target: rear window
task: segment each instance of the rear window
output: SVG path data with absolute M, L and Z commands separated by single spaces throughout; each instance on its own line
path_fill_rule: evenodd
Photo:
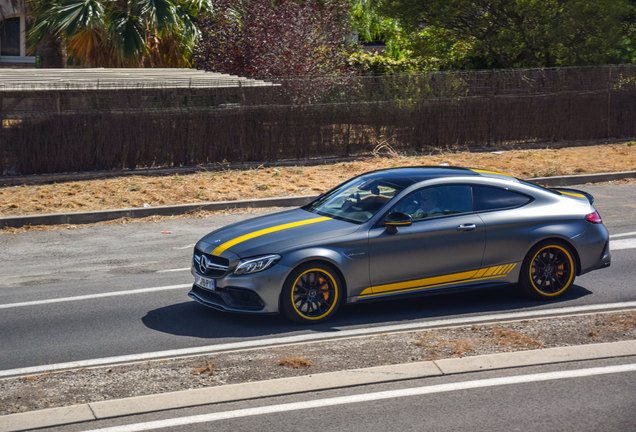
M 481 186 L 473 186 L 474 210 L 477 211 L 485 211 L 519 207 L 531 201 L 529 196 L 508 190 L 493 187 Z
M 548 192 L 557 195 L 561 195 L 557 191 L 543 187 L 539 185 L 527 181 L 519 180 L 520 183 L 526 186 L 532 187 L 536 189 L 538 189 L 544 192 Z

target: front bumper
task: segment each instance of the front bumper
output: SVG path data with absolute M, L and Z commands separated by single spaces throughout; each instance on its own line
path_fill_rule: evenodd
M 255 292 L 238 288 L 220 288 L 213 291 L 207 290 L 194 284 L 188 296 L 203 305 L 214 309 L 229 312 L 254 313 L 264 313 L 265 304 Z
M 261 314 L 278 313 L 280 293 L 290 268 L 278 263 L 267 270 L 249 275 L 238 275 L 228 274 L 219 278 L 214 278 L 215 282 L 214 290 L 210 290 L 194 284 L 188 296 L 202 305 L 221 311 L 242 313 Z M 197 273 L 202 276 L 193 265 L 190 271 L 193 275 Z

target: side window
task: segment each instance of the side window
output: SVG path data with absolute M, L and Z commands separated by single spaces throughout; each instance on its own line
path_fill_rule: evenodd
M 515 192 L 499 188 L 482 186 L 473 186 L 475 211 L 484 211 L 511 208 L 517 207 L 525 204 L 531 201 L 531 198 L 525 195 Z
M 401 212 L 410 215 L 414 221 L 470 212 L 472 211 L 472 198 L 470 186 L 464 185 L 449 185 L 447 186 L 435 186 L 420 189 L 411 193 L 398 202 L 391 210 L 391 212 Z

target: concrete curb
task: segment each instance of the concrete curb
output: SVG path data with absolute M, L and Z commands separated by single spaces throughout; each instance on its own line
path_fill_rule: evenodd
M 168 216 L 179 215 L 199 210 L 224 210 L 236 208 L 256 208 L 301 206 L 309 202 L 317 196 L 311 195 L 304 196 L 280 197 L 246 200 L 210 202 L 141 208 L 131 208 L 102 211 L 62 213 L 8 217 L 0 217 L 0 227 L 12 227 L 17 228 L 28 225 L 86 224 L 117 219 L 126 217 L 131 218 L 141 218 L 151 216 Z M 528 180 L 547 186 L 568 186 L 580 184 L 604 182 L 629 178 L 636 178 L 636 171 L 625 171 L 621 172 L 533 178 Z
M 636 340 L 552 348 L 428 361 L 324 373 L 311 375 L 221 386 L 112 400 L 8 415 L 0 417 L 0 430 L 8 432 L 39 428 L 153 412 L 165 410 L 283 395 L 423 378 L 437 376 L 567 362 L 629 356 L 636 356 Z
M 558 186 L 564 186 L 579 185 L 589 183 L 598 183 L 625 179 L 632 178 L 636 178 L 636 171 L 622 171 L 618 172 L 591 174 L 572 175 L 564 176 L 541 177 L 526 179 L 528 180 L 542 185 L 547 187 Z

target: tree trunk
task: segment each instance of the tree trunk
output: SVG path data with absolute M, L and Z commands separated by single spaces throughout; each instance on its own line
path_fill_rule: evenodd
M 60 38 L 53 36 L 47 36 L 36 46 L 35 55 L 41 57 L 41 63 L 38 67 L 47 68 L 64 68 L 66 61 L 66 54 Z

